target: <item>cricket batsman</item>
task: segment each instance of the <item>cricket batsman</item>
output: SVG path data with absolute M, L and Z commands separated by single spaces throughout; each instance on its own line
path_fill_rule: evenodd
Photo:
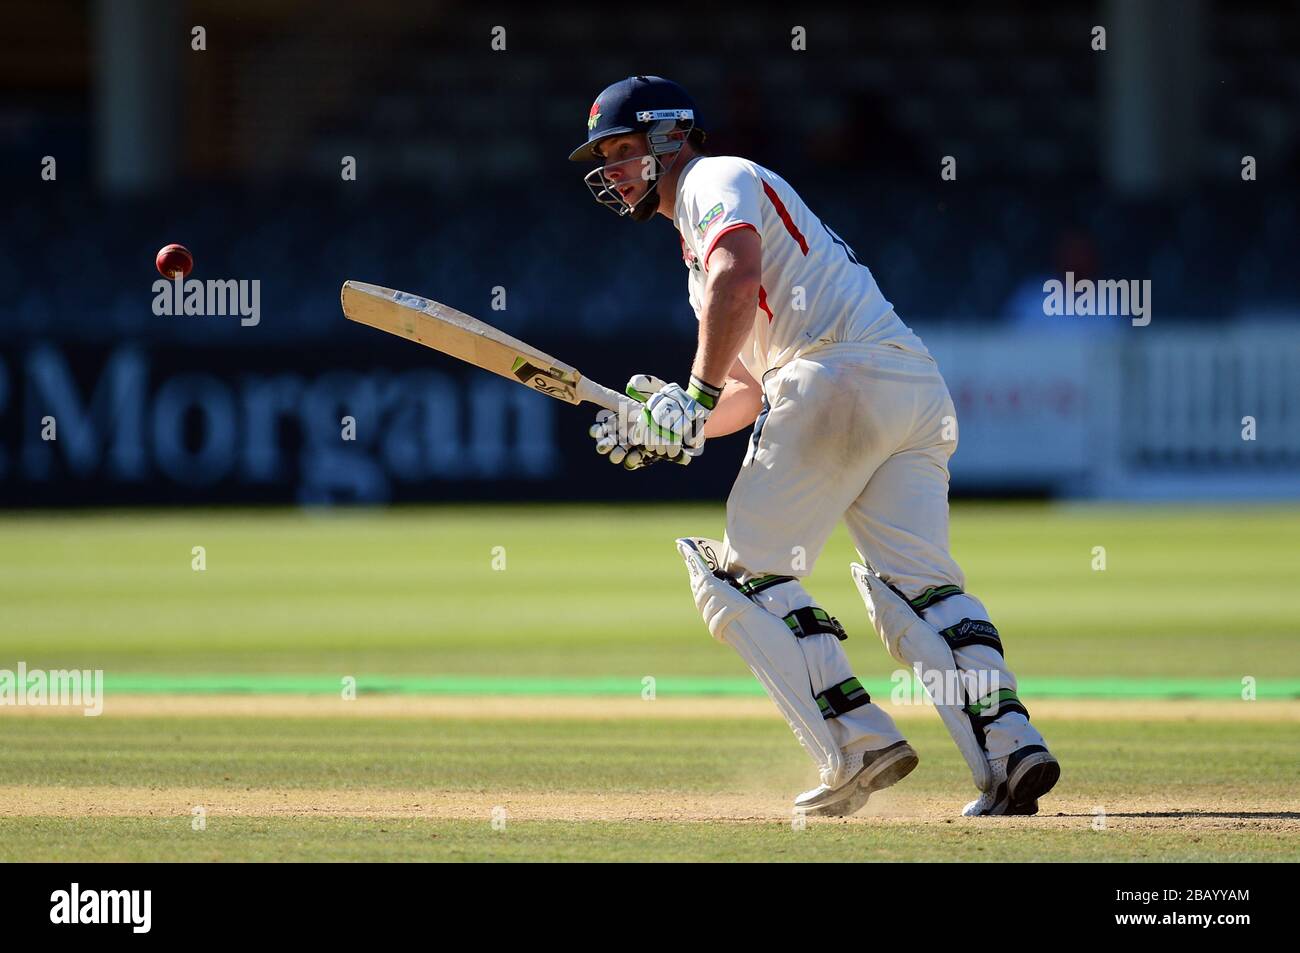
M 955 409 L 935 361 L 898 315 L 852 249 L 776 174 L 744 158 L 709 155 L 695 103 L 681 86 L 660 77 L 634 75 L 603 90 L 589 110 L 586 141 L 569 158 L 598 164 L 584 179 L 599 203 L 637 222 L 661 214 L 676 226 L 688 277 L 689 299 L 699 321 L 698 345 L 685 387 L 644 373 L 632 376 L 626 392 L 639 403 L 633 415 L 601 411 L 591 431 L 597 451 L 628 470 L 665 459 L 687 464 L 703 451 L 706 439 L 753 426 L 746 455 L 728 499 L 725 540 L 678 539 L 696 603 L 712 635 L 739 652 L 818 766 L 821 784 L 797 797 L 794 808 L 812 815 L 846 816 L 915 769 L 919 759 L 888 714 L 871 700 L 849 667 L 841 624 L 814 601 L 802 584 L 839 519 L 844 519 L 863 563 L 849 566 L 876 630 L 893 657 L 917 673 L 973 775 L 980 796 L 965 807 L 963 815 L 1032 815 L 1061 772 L 1018 697 L 1000 638 L 981 601 L 964 590 L 964 575 L 948 551 L 948 461 L 957 446 Z

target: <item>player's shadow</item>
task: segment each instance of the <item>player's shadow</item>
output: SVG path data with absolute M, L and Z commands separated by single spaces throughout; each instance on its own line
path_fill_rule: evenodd
M 1206 818 L 1223 819 L 1259 820 L 1267 819 L 1300 820 L 1300 812 L 1284 811 L 1280 812 L 1224 811 L 1219 812 L 1186 810 L 1187 811 L 1139 812 L 1105 812 L 1104 816 L 1110 818 L 1157 818 L 1190 819 Z M 1092 813 L 1059 813 L 1053 816 L 1064 817 L 1091 818 L 1099 815 Z

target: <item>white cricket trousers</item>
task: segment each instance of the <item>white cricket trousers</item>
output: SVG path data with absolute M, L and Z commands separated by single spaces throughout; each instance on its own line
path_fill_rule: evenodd
M 808 575 L 837 522 L 843 517 L 860 556 L 900 590 L 914 595 L 931 586 L 965 585 L 964 575 L 949 553 L 948 462 L 957 445 L 955 408 L 936 364 L 930 356 L 886 346 L 844 343 L 818 348 L 764 375 L 765 408 L 755 426 L 747 454 L 727 502 L 726 560 L 729 573 Z
M 947 387 L 931 357 L 890 347 L 838 344 L 816 350 L 769 372 L 764 378 L 765 412 L 756 423 L 750 447 L 728 500 L 725 563 L 730 574 L 807 576 L 839 519 L 844 519 L 861 558 L 907 597 L 914 599 L 930 588 L 952 585 L 965 589 L 964 575 L 949 553 L 948 461 L 957 444 L 955 411 Z M 1023 713 L 1010 710 L 980 728 L 988 758 L 1002 758 L 1024 746 L 1045 744 Z M 864 736 L 885 745 L 901 735 L 883 711 L 869 704 L 835 719 L 842 745 Z M 1017 683 L 999 650 L 981 644 L 954 648 L 954 659 L 964 672 L 990 672 L 1013 697 Z M 982 603 L 964 594 L 919 611 L 940 631 L 967 615 L 987 619 Z M 842 679 L 850 671 L 841 645 L 823 636 L 819 649 L 830 653 L 825 663 Z

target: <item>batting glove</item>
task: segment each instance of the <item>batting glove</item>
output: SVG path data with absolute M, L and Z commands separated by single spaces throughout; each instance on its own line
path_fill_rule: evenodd
M 627 470 L 639 469 L 668 458 L 655 452 L 645 445 L 645 429 L 640 410 L 647 395 L 662 386 L 662 381 L 651 375 L 634 375 L 629 381 L 625 389 L 626 393 L 638 402 L 622 414 L 605 409 L 597 413 L 596 422 L 588 431 L 595 441 L 597 453 L 606 456 L 612 464 L 621 466 Z
M 638 469 L 656 461 L 656 455 L 643 445 L 639 445 L 633 437 L 641 436 L 630 432 L 642 430 L 638 410 L 620 420 L 619 414 L 605 408 L 596 414 L 596 421 L 589 429 L 589 434 L 596 442 L 595 448 L 597 453 L 607 457 L 612 464 L 619 465 L 628 470 Z
M 624 391 L 637 402 L 632 413 L 622 416 L 610 410 L 600 410 L 588 434 L 596 441 L 595 449 L 599 454 L 607 456 L 611 463 L 629 470 L 638 469 L 666 459 L 685 466 L 698 453 L 698 449 L 649 440 L 645 417 L 638 412 L 650 396 L 663 389 L 666 385 L 659 377 L 647 374 L 635 374 L 629 380 Z
M 714 387 L 692 376 L 686 390 L 675 383 L 663 385 L 649 397 L 642 412 L 646 433 L 646 444 L 669 456 L 675 456 L 679 452 L 688 457 L 698 456 L 702 451 L 705 440 L 703 432 L 706 421 L 721 394 L 721 388 Z

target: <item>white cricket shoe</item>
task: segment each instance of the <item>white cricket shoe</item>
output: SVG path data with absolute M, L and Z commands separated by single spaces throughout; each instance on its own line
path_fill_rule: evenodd
M 862 808 L 874 792 L 891 786 L 908 775 L 920 763 L 917 754 L 906 741 L 900 741 L 881 749 L 869 751 L 862 747 L 844 749 L 845 773 L 849 779 L 835 788 L 822 785 L 801 794 L 794 802 L 794 809 L 810 816 L 848 816 Z
M 1039 811 L 1038 798 L 1048 793 L 1060 778 L 1060 764 L 1042 745 L 1031 745 L 1019 749 L 1008 756 L 990 761 L 994 785 L 977 799 L 967 804 L 961 814 L 968 817 L 1002 815 L 1033 815 Z

